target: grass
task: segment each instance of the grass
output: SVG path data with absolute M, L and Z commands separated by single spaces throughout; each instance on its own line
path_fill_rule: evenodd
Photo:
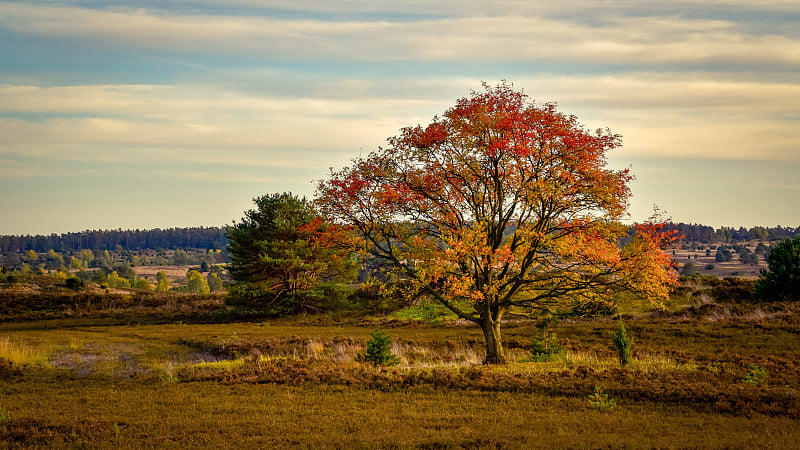
M 48 365 L 48 352 L 40 347 L 19 343 L 12 342 L 8 337 L 0 337 L 0 359 L 4 359 L 15 365 L 22 366 L 32 366 L 43 367 Z
M 701 413 L 679 405 L 654 407 L 648 404 L 622 404 L 607 413 L 593 410 L 584 397 L 570 398 L 528 393 L 500 393 L 463 390 L 413 389 L 397 392 L 323 385 L 290 386 L 254 384 L 182 383 L 157 384 L 134 381 L 103 383 L 81 380 L 44 384 L 25 396 L 10 396 L 3 401 L 12 416 L 0 429 L 0 438 L 12 446 L 159 448 L 192 447 L 346 447 L 350 448 L 401 447 L 570 447 L 583 448 L 635 446 L 658 447 L 792 447 L 799 435 L 793 419 L 764 416 L 746 417 Z M 11 389 L 19 393 L 26 383 Z
M 611 338 L 617 319 L 565 320 L 555 328 L 564 354 L 545 362 L 531 362 L 531 339 L 538 332 L 532 322 L 510 322 L 502 329 L 511 364 L 494 367 L 481 366 L 483 343 L 479 328 L 456 321 L 428 320 L 431 310 L 415 312 L 422 317 L 334 320 L 328 316 L 222 323 L 176 319 L 171 311 L 157 313 L 162 304 L 136 320 L 131 309 L 122 308 L 111 318 L 103 311 L 38 320 L 0 322 L 0 414 L 0 447 L 96 448 L 257 447 L 504 447 L 743 447 L 790 448 L 800 439 L 800 360 L 800 312 L 793 305 L 739 306 L 711 315 L 677 309 L 673 313 L 625 318 L 626 327 L 635 340 L 632 363 L 621 369 Z M 402 363 L 392 368 L 377 368 L 354 361 L 375 328 L 387 332 Z

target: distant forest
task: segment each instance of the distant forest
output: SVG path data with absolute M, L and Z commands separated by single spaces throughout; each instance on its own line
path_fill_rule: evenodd
M 776 227 L 764 227 L 758 226 L 748 229 L 743 227 L 737 228 L 722 227 L 718 229 L 708 226 L 696 224 L 672 223 L 668 223 L 666 228 L 672 230 L 677 230 L 682 237 L 681 242 L 693 242 L 709 244 L 716 243 L 729 243 L 747 241 L 776 241 L 800 236 L 800 227 L 795 228 L 778 226 Z
M 225 233 L 225 228 L 219 227 L 194 227 L 190 228 L 179 228 L 144 230 L 122 230 L 88 231 L 72 233 L 29 236 L 0 236 L 0 254 L 22 253 L 32 250 L 38 253 L 44 253 L 50 250 L 57 252 L 76 252 L 85 249 L 89 250 L 112 251 L 121 248 L 127 251 L 192 249 L 217 250 L 224 250 L 228 243 Z
M 57 252 L 76 252 L 86 249 L 90 250 L 111 251 L 122 249 L 126 251 L 194 249 L 213 250 L 225 250 L 228 243 L 224 227 L 194 227 L 190 228 L 179 228 L 144 230 L 122 230 L 88 231 L 72 233 L 29 236 L 0 236 L 0 254 L 18 254 L 32 250 L 38 253 L 44 253 L 50 250 Z M 723 228 L 716 229 L 712 227 L 698 224 L 669 223 L 666 228 L 677 230 L 683 237 L 682 242 L 715 243 L 730 243 L 750 240 L 773 241 L 800 236 L 800 228 L 783 227 Z

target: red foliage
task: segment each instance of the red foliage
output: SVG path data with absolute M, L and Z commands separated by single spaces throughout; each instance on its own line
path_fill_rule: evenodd
M 638 292 L 654 301 L 665 298 L 674 276 L 670 258 L 663 250 L 674 236 L 662 231 L 656 220 L 637 226 L 634 242 L 622 250 L 616 243 L 628 233 L 619 222 L 625 215 L 632 177 L 628 170 L 607 170 L 605 154 L 620 145 L 620 137 L 607 130 L 586 131 L 574 117 L 558 112 L 554 103 L 538 105 L 506 83 L 458 100 L 455 106 L 428 125 L 403 128 L 399 136 L 388 139 L 390 146 L 357 161 L 319 184 L 318 205 L 330 215 L 352 226 L 368 240 L 370 253 L 391 263 L 423 293 L 435 297 L 462 317 L 480 323 L 499 322 L 505 312 L 532 310 L 575 301 L 609 301 L 614 292 L 622 290 Z

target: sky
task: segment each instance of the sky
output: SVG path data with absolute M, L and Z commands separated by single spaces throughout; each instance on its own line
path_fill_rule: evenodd
M 89 230 L 221 226 L 240 220 L 256 196 L 287 191 L 312 198 L 315 181 L 380 147 L 403 127 L 428 123 L 475 89 L 506 80 L 538 103 L 557 102 L 560 111 L 575 115 L 587 128 L 607 128 L 623 136 L 623 147 L 608 154 L 610 168 L 631 168 L 630 221 L 644 221 L 656 206 L 674 221 L 715 226 L 800 226 L 800 3 L 795 0 L 558 1 L 426 0 L 284 0 L 44 1 L 0 2 L 0 234 L 48 234 Z

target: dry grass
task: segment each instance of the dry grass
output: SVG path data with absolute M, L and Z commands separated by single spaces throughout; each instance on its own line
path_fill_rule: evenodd
M 49 352 L 45 349 L 41 347 L 11 341 L 9 337 L 0 337 L 0 359 L 4 359 L 15 365 L 22 366 L 44 367 L 48 365 Z
M 635 342 L 634 362 L 620 369 L 610 338 L 616 320 L 578 320 L 562 323 L 556 330 L 566 350 L 563 357 L 547 362 L 529 362 L 529 339 L 537 333 L 531 322 L 508 323 L 503 329 L 511 363 L 501 367 L 483 367 L 482 335 L 477 327 L 450 322 L 435 326 L 413 321 L 371 321 L 334 322 L 328 317 L 304 317 L 248 323 L 200 324 L 121 324 L 98 318 L 0 324 L 0 406 L 9 418 L 0 424 L 0 447 L 122 448 L 161 447 L 419 447 L 423 448 L 636 447 L 792 447 L 800 437 L 796 422 L 800 415 L 800 311 L 789 305 L 727 305 L 724 314 L 691 314 L 680 320 L 666 317 L 626 319 L 626 325 Z M 404 362 L 393 368 L 375 368 L 353 361 L 375 328 L 383 329 L 393 340 L 393 350 Z M 604 413 L 590 409 L 586 398 L 598 385 L 616 401 L 618 408 Z M 743 382 L 752 363 L 769 371 L 769 381 L 761 386 Z

